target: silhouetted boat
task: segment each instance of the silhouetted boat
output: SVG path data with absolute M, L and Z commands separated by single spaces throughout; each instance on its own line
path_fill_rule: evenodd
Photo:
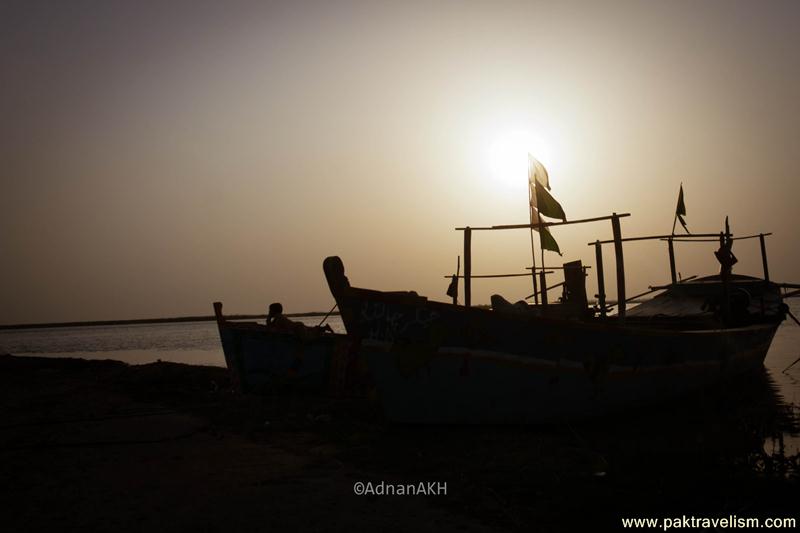
M 266 325 L 254 322 L 232 321 L 226 320 L 222 313 L 222 303 L 214 302 L 214 309 L 227 366 L 237 386 L 244 392 L 267 392 L 285 389 L 334 394 L 343 386 L 344 375 L 346 371 L 349 345 L 346 335 L 327 332 L 311 332 L 304 334 L 271 331 Z
M 718 275 L 682 281 L 675 279 L 673 241 L 714 236 L 729 247 L 734 239 L 729 233 L 696 235 L 688 237 L 656 236 L 622 239 L 617 215 L 577 221 L 457 229 L 465 231 L 464 280 L 466 306 L 432 301 L 413 292 L 384 292 L 351 286 L 340 257 L 328 257 L 322 266 L 347 331 L 366 360 L 388 419 L 412 423 L 528 423 L 589 416 L 665 400 L 723 381 L 726 377 L 760 368 L 787 307 L 782 303 L 781 284 L 770 282 L 764 252 L 764 279 L 732 275 L 729 268 Z M 512 304 L 494 295 L 491 309 L 469 306 L 471 269 L 470 231 L 478 230 L 528 228 L 611 219 L 615 240 L 591 243 L 597 252 L 598 305 L 588 306 L 585 288 L 585 268 L 578 262 L 564 264 L 564 292 L 559 302 L 547 304 L 546 293 L 540 295 L 542 305 Z M 660 238 L 669 242 L 672 283 L 652 289 L 663 293 L 628 311 L 626 300 L 622 241 Z M 617 315 L 611 316 L 605 300 L 601 244 L 614 242 L 618 285 Z

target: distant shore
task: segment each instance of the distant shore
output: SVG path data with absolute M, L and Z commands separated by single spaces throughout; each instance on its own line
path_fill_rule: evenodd
M 202 316 L 192 316 L 157 318 L 118 320 L 90 321 L 57 322 L 51 323 L 19 324 L 0 325 L 0 330 L 25 329 L 93 326 L 124 325 L 192 322 L 211 321 L 216 320 L 215 315 L 204 315 Z M 226 315 L 225 318 L 229 320 L 250 320 L 265 319 L 267 314 L 241 314 L 239 315 Z M 326 316 L 327 312 L 311 311 L 313 312 L 295 313 L 286 313 L 286 317 L 305 317 Z M 330 313 L 330 316 L 339 316 L 339 311 Z

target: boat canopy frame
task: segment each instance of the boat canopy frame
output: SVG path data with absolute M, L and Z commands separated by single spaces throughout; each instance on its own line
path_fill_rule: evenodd
M 559 287 L 562 283 L 547 287 L 545 275 L 564 268 L 560 267 L 526 267 L 531 273 L 515 274 L 472 275 L 472 232 L 520 229 L 534 230 L 538 228 L 605 221 L 611 221 L 613 240 L 597 240 L 586 244 L 595 247 L 597 281 L 598 287 L 597 301 L 601 316 L 605 317 L 608 309 L 606 300 L 602 245 L 613 243 L 615 252 L 617 287 L 617 319 L 624 323 L 626 314 L 626 303 L 631 300 L 671 286 L 650 287 L 650 290 L 630 298 L 626 297 L 623 243 L 632 241 L 661 240 L 667 242 L 671 277 L 671 284 L 687 281 L 697 276 L 678 280 L 676 272 L 674 242 L 719 242 L 723 244 L 726 240 L 741 240 L 759 238 L 764 280 L 770 282 L 765 239 L 773 233 L 762 233 L 738 237 L 734 237 L 731 233 L 720 232 L 679 235 L 672 234 L 629 237 L 622 238 L 620 219 L 631 216 L 630 213 L 614 213 L 605 216 L 555 222 L 539 222 L 524 224 L 510 224 L 474 227 L 467 226 L 454 228 L 463 232 L 464 273 L 455 277 L 464 280 L 464 307 L 471 307 L 471 280 L 475 278 L 492 278 L 532 276 L 535 285 L 535 277 L 538 272 L 540 278 L 542 305 L 547 305 L 547 290 Z

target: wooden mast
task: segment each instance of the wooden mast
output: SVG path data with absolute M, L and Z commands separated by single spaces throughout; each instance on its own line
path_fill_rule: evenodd
M 470 226 L 464 229 L 464 304 L 467 308 L 471 306 L 471 230 Z
M 530 232 L 532 264 L 532 282 L 533 288 L 534 304 L 538 304 L 539 299 L 538 294 L 536 270 L 535 252 L 534 231 L 531 227 Z M 529 193 L 529 221 L 533 224 L 533 199 L 529 179 L 529 185 L 528 189 Z
M 762 260 L 764 280 L 768 283 L 770 281 L 765 243 L 765 234 L 759 234 L 760 245 Z
M 600 310 L 600 315 L 605 318 L 606 314 L 606 299 L 604 281 L 603 259 L 602 252 L 602 246 L 598 239 L 595 243 L 596 262 L 597 274 L 598 294 L 596 295 L 598 299 L 598 306 Z
M 544 257 L 544 247 L 542 246 L 540 240 L 541 255 L 541 266 L 542 270 L 540 272 L 541 298 L 541 303 L 546 306 L 548 302 L 546 279 Z M 538 223 L 541 227 L 542 221 L 541 216 L 537 209 L 537 217 Z M 540 229 L 540 238 L 541 240 L 541 233 L 542 229 Z
M 624 321 L 626 312 L 625 282 L 624 265 L 621 232 L 619 217 L 615 212 L 612 216 L 612 228 L 614 239 L 615 256 L 616 262 L 617 284 L 618 317 L 620 321 Z
M 671 280 L 673 284 L 677 283 L 676 269 L 674 253 L 674 246 L 672 237 L 667 239 L 668 243 L 668 247 L 669 259 L 670 266 Z
M 721 265 L 720 274 L 722 289 L 721 313 L 723 318 L 723 322 L 727 325 L 729 321 L 730 315 L 729 286 L 731 267 L 726 265 L 723 261 L 720 261 Z M 724 251 L 726 246 L 726 242 L 729 237 L 726 230 L 726 232 L 719 232 L 720 251 Z

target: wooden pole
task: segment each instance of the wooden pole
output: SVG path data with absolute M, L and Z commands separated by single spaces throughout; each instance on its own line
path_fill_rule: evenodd
M 675 241 L 681 241 L 690 242 L 701 241 L 695 237 L 716 237 L 712 240 L 715 241 L 718 233 L 698 234 L 700 233 L 689 236 L 683 236 L 677 237 L 670 235 L 656 235 L 648 236 L 630 237 L 622 239 L 622 242 L 638 241 L 645 240 L 654 240 L 656 239 L 667 240 L 671 238 Z M 604 244 L 614 243 L 613 239 L 609 240 L 599 241 Z M 594 244 L 592 241 L 586 244 L 590 246 Z
M 563 281 L 548 287 L 549 290 L 556 289 L 556 288 L 561 287 L 565 285 L 565 281 L 564 283 Z M 531 298 L 535 295 L 530 295 L 525 297 L 526 300 Z
M 606 317 L 606 299 L 604 283 L 604 272 L 603 265 L 602 246 L 598 240 L 595 244 L 595 249 L 597 269 L 597 276 L 598 292 L 597 296 L 598 300 L 598 305 L 600 309 L 600 313 L 602 317 Z
M 543 306 L 548 304 L 545 266 L 544 255 L 544 248 L 541 242 L 541 233 L 540 234 L 541 263 L 542 269 L 540 273 L 541 295 L 541 302 Z M 541 215 L 537 210 L 537 220 L 540 228 L 540 232 L 544 230 L 541 227 L 542 222 Z
M 533 288 L 534 304 L 538 304 L 538 292 L 536 270 L 535 251 L 534 230 L 530 229 L 531 248 L 532 260 L 532 282 Z M 529 183 L 528 192 L 529 190 L 529 219 L 532 225 L 533 221 L 533 200 L 531 188 Z
M 670 266 L 671 280 L 673 284 L 677 283 L 676 268 L 675 262 L 674 251 L 673 239 L 669 237 L 668 241 L 668 245 L 669 259 Z
M 768 282 L 770 281 L 769 274 L 767 258 L 765 243 L 765 236 L 762 232 L 759 236 L 763 268 L 764 280 Z
M 650 286 L 649 290 L 633 296 L 626 299 L 628 302 L 632 301 L 652 293 L 655 292 L 670 288 L 672 284 L 657 286 Z M 697 275 L 694 275 L 689 277 L 681 279 L 681 283 L 684 283 L 696 278 L 697 278 Z
M 471 227 L 472 231 L 485 230 L 497 230 L 518 229 L 529 228 L 548 227 L 576 224 L 600 221 L 610 220 L 614 217 L 609 215 L 610 216 L 597 217 L 585 219 L 576 219 L 558 222 L 544 222 L 541 224 L 535 223 L 504 225 L 497 225 L 485 227 Z M 620 218 L 621 218 L 630 216 L 629 212 L 615 215 Z M 455 230 L 460 231 L 464 231 L 466 227 L 456 227 Z
M 717 238 L 711 239 L 706 239 L 690 238 L 692 237 L 696 237 L 704 235 L 710 235 L 716 237 L 717 233 L 712 234 L 696 234 L 684 236 L 680 236 L 673 239 L 676 242 L 717 242 Z M 753 235 L 736 237 L 732 237 L 729 239 L 733 241 L 751 239 L 760 237 L 761 234 L 757 234 Z M 764 237 L 772 235 L 772 233 L 764 233 Z
M 222 313 L 223 304 L 220 302 L 214 302 L 213 307 L 215 315 L 216 320 L 218 324 L 223 324 L 225 321 L 224 315 Z
M 467 308 L 471 306 L 471 227 L 466 227 L 464 231 L 464 304 Z
M 730 315 L 729 286 L 729 282 L 731 267 L 726 267 L 723 263 L 720 270 L 720 276 L 722 283 L 722 292 L 721 313 L 723 318 L 723 322 L 727 325 L 729 321 Z M 720 231 L 719 238 L 721 252 L 725 250 L 727 234 Z
M 541 304 L 544 306 L 548 305 L 547 290 L 546 283 L 545 272 L 543 269 L 540 273 L 541 297 Z
M 537 280 L 536 269 L 535 254 L 533 230 L 530 230 L 531 236 L 532 267 L 532 280 L 534 300 L 534 304 L 538 304 L 538 293 Z
M 523 277 L 527 277 L 531 275 L 528 273 L 510 273 L 508 274 L 499 274 L 479 275 L 471 274 L 469 279 L 473 279 L 498 278 Z M 452 279 L 452 275 L 445 275 L 444 278 L 447 279 Z M 553 273 L 553 270 L 547 270 L 548 275 L 549 274 Z M 465 278 L 459 275 L 458 278 Z
M 612 228 L 614 240 L 617 280 L 617 286 L 618 316 L 620 321 L 624 321 L 626 308 L 624 262 L 620 224 L 618 215 L 615 212 L 612 216 Z

